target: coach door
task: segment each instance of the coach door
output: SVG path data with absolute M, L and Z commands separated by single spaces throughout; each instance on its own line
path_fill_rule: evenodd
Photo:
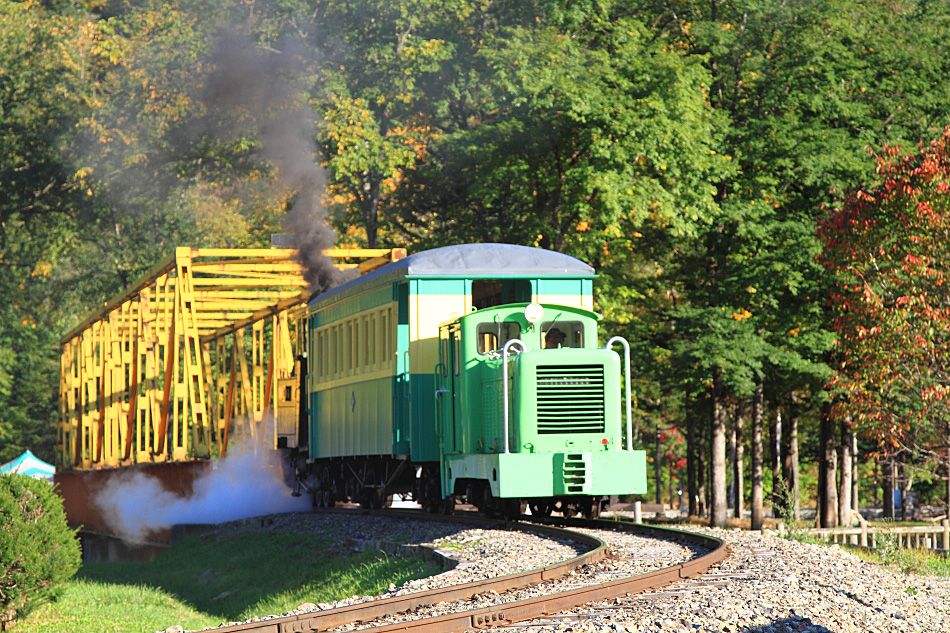
M 460 356 L 460 332 L 458 324 L 440 327 L 440 362 L 437 368 L 437 409 L 439 413 L 439 428 L 444 454 L 453 454 L 461 451 L 460 425 L 461 417 L 459 391 L 461 361 Z

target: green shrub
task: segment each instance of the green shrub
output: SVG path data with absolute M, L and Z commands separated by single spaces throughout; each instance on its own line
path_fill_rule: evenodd
M 41 604 L 56 597 L 61 590 L 61 583 L 75 574 L 81 562 L 80 549 L 75 533 L 67 525 L 61 501 L 49 483 L 21 475 L 0 475 L 0 630 L 5 630 L 16 620 L 22 618 Z

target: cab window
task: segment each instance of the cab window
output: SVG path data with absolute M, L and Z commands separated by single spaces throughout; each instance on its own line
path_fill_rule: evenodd
M 521 338 L 521 327 L 520 323 L 513 321 L 506 321 L 501 323 L 480 323 L 477 328 L 478 352 L 482 354 L 501 349 L 508 340 Z
M 578 321 L 548 321 L 542 323 L 542 338 L 544 349 L 568 348 L 582 348 L 584 345 L 584 326 L 582 322 Z

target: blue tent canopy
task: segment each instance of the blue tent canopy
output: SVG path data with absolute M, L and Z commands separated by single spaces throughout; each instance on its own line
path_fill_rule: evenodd
M 23 474 L 34 478 L 52 481 L 55 471 L 55 467 L 37 458 L 30 450 L 26 450 L 23 454 L 11 461 L 4 464 L 0 465 L 0 474 L 12 474 L 14 473 Z

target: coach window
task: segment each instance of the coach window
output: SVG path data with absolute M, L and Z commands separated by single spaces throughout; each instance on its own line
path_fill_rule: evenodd
M 547 321 L 542 323 L 542 342 L 545 348 L 551 349 L 560 347 L 581 348 L 584 346 L 584 326 L 582 322 L 578 321 L 558 321 Z
M 505 304 L 527 302 L 531 302 L 531 280 L 519 279 L 507 279 L 497 280 L 472 280 L 472 306 L 477 309 L 482 309 Z
M 501 323 L 496 323 L 492 322 L 479 324 L 477 328 L 478 352 L 484 354 L 496 350 L 501 349 L 507 341 L 514 339 L 520 339 L 521 335 L 521 326 L 518 322 L 510 321 L 506 321 Z
M 380 316 L 380 361 L 381 367 L 386 367 L 388 365 L 391 354 L 389 338 L 389 326 L 388 311 L 381 311 Z
M 316 334 L 316 351 L 315 368 L 316 378 L 320 381 L 323 377 L 324 372 L 323 369 L 323 364 L 325 359 L 324 342 L 323 332 L 319 330 Z
M 363 366 L 367 369 L 369 369 L 371 365 L 370 358 L 370 337 L 369 333 L 370 321 L 370 316 L 364 316 L 362 320 L 363 334 Z
M 345 333 L 345 325 L 342 323 L 335 327 L 336 333 L 336 350 L 337 354 L 336 365 L 337 378 L 342 378 L 345 374 L 344 357 L 347 343 Z

